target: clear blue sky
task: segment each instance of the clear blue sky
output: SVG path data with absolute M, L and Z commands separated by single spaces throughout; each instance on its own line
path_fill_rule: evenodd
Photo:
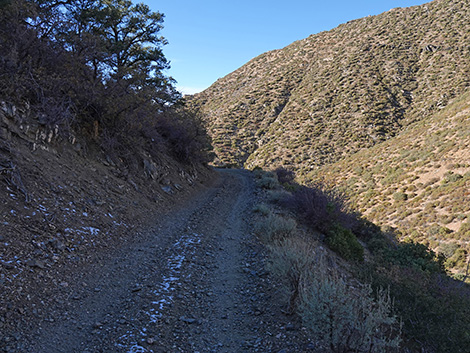
M 161 33 L 170 43 L 164 47 L 164 54 L 171 63 L 171 68 L 167 73 L 177 80 L 177 88 L 184 93 L 195 93 L 207 88 L 218 79 L 237 69 L 253 58 L 267 51 L 282 48 L 297 40 L 305 38 L 312 34 L 331 29 L 350 20 L 381 13 L 396 7 L 406 7 L 423 4 L 430 1 L 416 0 L 358 0 L 354 1 L 338 0 L 321 1 L 311 0 L 198 0 L 135 0 L 148 4 L 152 10 L 165 14 L 164 28 Z

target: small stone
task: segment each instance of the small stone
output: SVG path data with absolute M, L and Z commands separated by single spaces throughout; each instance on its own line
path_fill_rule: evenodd
M 285 327 L 286 331 L 293 331 L 295 330 L 295 326 L 291 323 L 287 324 Z
M 173 190 L 172 190 L 171 186 L 161 186 L 161 188 L 165 193 L 169 194 L 173 194 Z
M 184 316 L 182 316 L 181 315 L 180 320 L 186 323 L 191 324 L 195 323 L 197 320 L 193 318 L 188 318 Z
M 134 286 L 131 290 L 131 292 L 137 292 L 141 290 L 142 290 L 142 286 L 138 284 Z
M 146 339 L 147 344 L 151 345 L 155 343 L 156 342 L 154 338 L 150 338 L 150 337 Z
M 65 244 L 58 239 L 56 238 L 52 238 L 49 242 L 54 249 L 60 251 L 66 250 L 64 249 L 66 248 Z
M 1 263 L 4 268 L 8 270 L 14 269 L 15 267 L 13 263 L 1 262 L 3 263 Z
M 26 261 L 26 265 L 27 265 L 34 268 L 39 268 L 44 269 L 45 267 L 45 263 L 43 261 L 34 259 L 30 259 Z

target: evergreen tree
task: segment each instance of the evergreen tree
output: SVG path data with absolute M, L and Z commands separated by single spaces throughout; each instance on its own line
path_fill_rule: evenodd
M 35 28 L 39 36 L 46 36 L 51 40 L 74 54 L 93 70 L 93 80 L 98 80 L 108 85 L 117 84 L 126 90 L 139 91 L 151 96 L 153 100 L 162 104 L 168 102 L 174 102 L 181 97 L 173 87 L 174 80 L 164 74 L 164 70 L 169 69 L 169 63 L 162 52 L 162 48 L 167 42 L 165 38 L 160 35 L 164 18 L 163 14 L 151 11 L 149 7 L 142 3 L 134 4 L 129 0 L 60 0 L 54 1 L 36 0 L 31 3 L 37 7 L 36 15 L 29 19 L 29 23 Z

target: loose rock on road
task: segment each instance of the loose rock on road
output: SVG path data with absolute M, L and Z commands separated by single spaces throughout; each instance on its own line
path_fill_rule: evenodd
M 306 333 L 296 318 L 283 315 L 281 298 L 265 269 L 265 250 L 252 233 L 252 209 L 256 202 L 256 189 L 250 173 L 245 171 L 222 170 L 218 181 L 212 187 L 201 193 L 180 209 L 159 217 L 156 226 L 137 237 L 135 243 L 127 244 L 109 253 L 103 261 L 92 265 L 77 276 L 75 283 L 70 283 L 51 302 L 49 319 L 36 325 L 22 345 L 22 352 L 46 353 L 129 352 L 315 352 L 313 344 L 308 342 Z

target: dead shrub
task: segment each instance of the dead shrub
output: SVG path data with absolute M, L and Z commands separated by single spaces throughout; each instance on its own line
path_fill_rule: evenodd
M 270 255 L 268 265 L 268 270 L 279 280 L 281 290 L 288 304 L 287 313 L 294 313 L 298 304 L 300 285 L 303 276 L 309 272 L 310 268 L 314 265 L 315 251 L 311 243 L 308 243 L 299 237 L 293 237 L 277 243 L 270 246 Z
M 392 313 L 392 300 L 388 290 L 379 290 L 376 294 L 376 300 L 371 285 L 358 284 L 354 287 L 342 276 L 336 271 L 328 268 L 320 261 L 310 268 L 311 273 L 307 276 L 302 276 L 303 280 L 301 284 L 299 312 L 305 325 L 315 337 L 333 352 L 338 353 L 352 352 L 363 353 L 375 353 L 398 352 L 400 343 L 400 327 L 397 319 Z
M 351 229 L 355 227 L 357 223 L 357 217 L 352 213 L 348 211 L 348 209 L 345 195 L 333 190 L 327 190 L 320 185 L 313 185 L 308 187 L 302 186 L 293 192 L 291 196 L 287 198 L 283 201 L 283 205 L 294 212 L 310 227 L 326 234 L 332 225 L 338 223 L 347 229 Z
M 258 236 L 261 241 L 265 244 L 271 244 L 277 241 L 281 241 L 292 236 L 295 232 L 296 228 L 296 223 L 294 219 L 288 218 L 272 213 L 270 213 L 267 217 L 260 221 L 255 225 L 255 232 Z

